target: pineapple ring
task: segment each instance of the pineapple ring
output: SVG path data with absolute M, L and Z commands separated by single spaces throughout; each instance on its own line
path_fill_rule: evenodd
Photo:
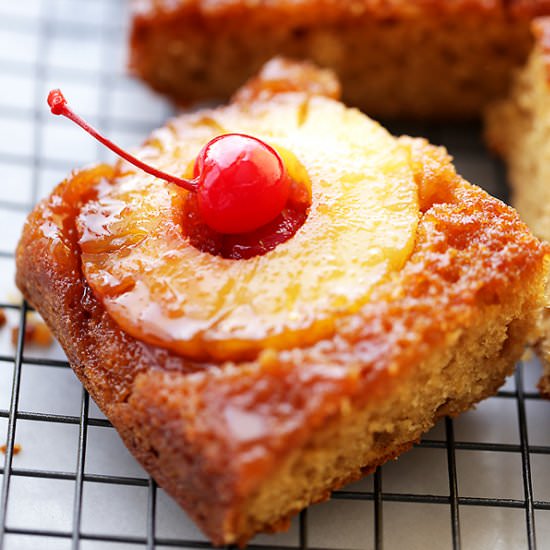
M 291 239 L 264 255 L 244 260 L 225 259 L 191 247 L 182 226 L 185 191 L 140 172 L 128 172 L 98 186 L 98 197 L 84 205 L 77 220 L 84 274 L 97 297 L 124 330 L 135 337 L 195 359 L 236 360 L 253 356 L 268 347 L 283 349 L 311 344 L 334 333 L 337 318 L 356 312 L 368 299 L 374 287 L 401 268 L 412 251 L 419 216 L 418 195 L 407 150 L 375 122 L 333 100 L 294 93 L 244 107 L 238 104 L 181 118 L 156 133 L 141 152 L 142 159 L 166 171 L 176 173 L 191 164 L 204 143 L 223 132 L 238 132 L 254 135 L 275 147 L 291 151 L 305 168 L 311 181 L 312 203 L 305 223 Z

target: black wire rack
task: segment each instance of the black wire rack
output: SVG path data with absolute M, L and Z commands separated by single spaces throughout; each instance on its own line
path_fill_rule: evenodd
M 16 344 L 9 352 L 0 353 L 0 370 L 12 370 L 11 385 L 0 389 L 10 395 L 8 407 L 0 408 L 0 421 L 6 422 L 5 459 L 1 469 L 0 518 L 0 549 L 37 548 L 145 548 L 150 550 L 164 548 L 210 548 L 208 542 L 195 531 L 184 537 L 172 535 L 170 528 L 159 531 L 158 487 L 144 472 L 138 475 L 89 472 L 86 467 L 92 445 L 90 431 L 94 429 L 114 430 L 107 419 L 89 414 L 92 404 L 85 390 L 80 390 L 79 414 L 57 414 L 40 410 L 25 410 L 21 405 L 22 372 L 27 368 L 69 369 L 67 361 L 29 349 L 23 338 L 30 308 L 25 302 L 15 304 L 6 300 L 0 307 L 7 310 L 20 332 Z M 349 548 L 380 549 L 425 547 L 458 549 L 465 548 L 550 548 L 550 512 L 550 495 L 539 499 L 534 491 L 541 478 L 533 474 L 533 460 L 550 462 L 550 444 L 529 444 L 529 403 L 544 403 L 533 387 L 525 388 L 525 365 L 519 364 L 513 380 L 493 399 L 513 405 L 518 435 L 517 441 L 496 441 L 490 437 L 463 439 L 457 435 L 457 420 L 446 419 L 440 426 L 441 437 L 431 437 L 431 433 L 417 445 L 416 450 L 444 453 L 446 489 L 438 494 L 398 487 L 390 466 L 379 468 L 366 485 L 353 485 L 334 493 L 330 502 L 346 502 L 345 517 L 360 518 L 352 525 L 363 530 Z M 7 83 L 23 79 L 28 81 L 26 101 L 12 102 L 0 93 L 0 124 L 5 125 L 3 135 L 22 120 L 31 128 L 25 147 L 4 147 L 0 138 L 0 167 L 22 169 L 29 176 L 27 196 L 13 198 L 8 191 L 0 195 L 0 218 L 21 220 L 52 182 L 44 184 L 45 174 L 55 175 L 71 170 L 76 164 L 69 148 L 65 157 L 45 151 L 46 115 L 43 105 L 46 87 L 52 78 L 96 90 L 92 121 L 118 138 L 136 144 L 169 114 L 169 109 L 154 100 L 155 111 L 151 117 L 120 115 L 114 106 L 113 89 L 126 86 L 132 91 L 137 87 L 124 77 L 123 57 L 114 53 L 124 51 L 125 4 L 120 0 L 87 1 L 83 0 L 28 0 L 28 4 L 0 6 L 0 70 Z M 83 524 L 83 493 L 89 483 L 108 486 L 135 487 L 146 493 L 142 534 L 87 529 Z M 68 425 L 77 430 L 75 468 L 64 471 L 45 467 L 18 467 L 15 449 L 19 426 L 25 421 L 41 426 Z M 58 495 L 70 517 L 69 528 L 23 527 L 10 521 L 10 509 L 17 504 L 18 494 L 14 492 L 14 479 L 60 480 L 71 483 L 69 494 Z M 500 481 L 521 483 L 521 495 L 515 498 L 487 495 L 469 496 L 461 490 L 461 470 L 477 467 L 467 458 L 470 451 L 517 458 L 520 463 L 516 478 Z M 456 151 L 459 168 L 464 155 L 483 159 L 483 170 L 493 170 L 488 190 L 506 199 L 506 187 L 502 168 L 485 156 L 478 127 L 394 127 L 394 132 L 423 135 Z M 400 504 L 413 506 L 430 505 L 428 516 L 443 513 L 448 527 L 448 540 L 427 536 L 423 547 L 403 537 L 399 543 L 393 535 L 396 514 L 387 515 L 391 506 Z M 481 509 L 514 510 L 522 515 L 520 542 L 498 540 L 492 545 L 476 544 L 468 534 L 468 523 L 463 518 Z M 255 539 L 249 548 L 339 549 L 348 545 L 335 545 L 315 532 L 321 524 L 332 521 L 330 514 L 319 520 L 314 507 L 302 512 L 294 525 L 292 539 Z M 72 43 L 82 59 L 58 65 L 49 58 L 52 52 L 70 48 Z M 12 242 L 0 248 L 0 266 L 14 264 Z M 476 162 L 463 165 L 473 181 L 480 175 Z M 105 153 L 98 147 L 86 161 L 102 160 Z M 406 537 L 421 526 L 409 526 L 401 529 Z M 16 188 L 25 184 L 16 180 L 9 183 Z M 549 414 L 550 406 L 535 414 Z M 431 530 L 429 516 L 425 530 Z M 88 57 L 97 52 L 95 62 Z M 82 47 L 83 41 L 95 47 Z

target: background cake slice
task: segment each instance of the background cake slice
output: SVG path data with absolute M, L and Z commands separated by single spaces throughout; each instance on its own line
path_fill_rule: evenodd
M 535 20 L 532 27 L 535 44 L 526 67 L 518 72 L 509 97 L 493 105 L 488 109 L 486 119 L 487 126 L 486 131 L 489 145 L 507 161 L 509 177 L 513 192 L 513 203 L 521 216 L 540 238 L 550 241 L 550 17 Z M 550 397 L 550 304 L 546 309 L 541 326 L 542 330 L 541 354 L 545 362 L 545 374 L 540 383 L 541 392 Z
M 252 2 L 241 0 L 139 0 L 134 3 L 130 50 L 130 64 L 133 72 L 157 90 L 180 102 L 228 97 L 269 59 L 277 55 L 310 60 L 335 71 L 342 83 L 346 103 L 358 106 L 372 117 L 457 118 L 478 116 L 488 101 L 507 93 L 513 69 L 523 64 L 532 45 L 529 23 L 534 16 L 550 12 L 550 4 L 545 0 L 430 0 L 315 0 Z
M 216 544 L 244 543 L 257 532 L 284 528 L 290 516 L 311 503 L 326 499 L 331 491 L 411 447 L 441 416 L 459 414 L 498 390 L 532 336 L 542 302 L 548 249 L 533 236 L 514 210 L 458 177 L 446 152 L 417 139 L 391 137 L 377 124 L 339 104 L 343 117 L 338 128 L 327 128 L 346 138 L 346 116 L 355 124 L 359 116 L 379 143 L 406 156 L 408 168 L 392 171 L 391 154 L 386 165 L 363 175 L 360 170 L 348 182 L 350 194 L 367 176 L 370 184 L 393 175 L 417 186 L 417 223 L 412 246 L 403 264 L 373 286 L 366 304 L 334 318 L 334 330 L 316 340 L 282 349 L 266 348 L 249 360 L 199 361 L 132 335 L 109 314 L 101 293 L 93 292 L 84 272 L 77 220 L 85 205 L 102 194 L 148 177 L 121 163 L 77 172 L 61 184 L 29 216 L 17 252 L 17 282 L 25 297 L 37 308 L 60 341 L 76 374 L 118 431 L 128 448 L 166 491 L 176 499 Z M 203 130 L 207 141 L 218 120 L 234 114 L 232 131 L 239 130 L 239 119 L 264 110 L 278 112 L 282 106 L 299 105 L 300 119 L 317 116 L 316 105 L 335 101 L 314 95 L 319 91 L 336 87 L 305 83 L 315 79 L 315 70 L 307 66 L 308 78 L 300 78 L 299 68 L 278 61 L 244 90 L 233 105 L 182 116 L 155 134 L 137 154 L 161 167 L 174 171 L 184 157 L 188 133 Z M 298 159 L 311 174 L 316 161 L 315 146 L 325 151 L 322 131 L 308 153 Z M 96 224 L 97 234 L 105 236 L 105 225 Z M 368 253 L 361 240 L 356 254 Z M 286 121 L 282 117 L 277 131 L 284 132 Z M 122 212 L 126 203 L 119 200 L 117 213 Z M 377 214 L 368 209 L 363 216 Z

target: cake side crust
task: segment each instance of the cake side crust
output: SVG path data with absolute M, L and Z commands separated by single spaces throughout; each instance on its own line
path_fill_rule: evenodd
M 268 0 L 263 2 L 262 9 L 258 10 L 258 3 L 239 0 L 132 0 L 132 13 L 134 17 L 156 19 L 164 17 L 171 18 L 176 14 L 184 13 L 188 14 L 197 13 L 210 16 L 230 16 L 238 14 L 254 15 L 270 19 L 275 15 L 319 22 L 325 22 L 341 18 L 357 18 L 365 15 L 381 20 L 392 18 L 414 18 L 438 15 L 439 14 L 465 16 L 469 14 L 477 14 L 492 15 L 504 13 L 511 17 L 534 17 L 542 15 L 550 9 L 550 0 L 454 0 L 450 1 L 440 0 L 286 0 Z

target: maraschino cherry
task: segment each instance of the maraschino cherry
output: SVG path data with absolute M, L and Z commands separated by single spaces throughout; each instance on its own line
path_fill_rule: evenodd
M 205 223 L 219 233 L 234 234 L 251 232 L 269 223 L 279 215 L 287 202 L 290 191 L 290 183 L 280 155 L 271 147 L 257 138 L 242 134 L 227 134 L 216 137 L 207 143 L 200 152 L 195 162 L 193 180 L 182 179 L 151 167 L 125 151 L 103 136 L 69 108 L 61 90 L 51 90 L 47 98 L 52 114 L 66 116 L 118 155 L 147 173 L 175 184 L 197 194 L 199 212 Z

